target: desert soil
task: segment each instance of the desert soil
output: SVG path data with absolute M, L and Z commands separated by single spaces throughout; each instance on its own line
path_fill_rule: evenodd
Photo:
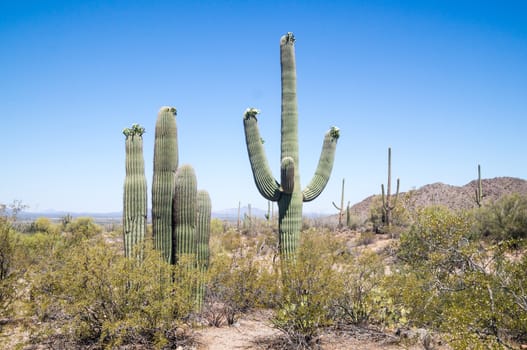
M 221 350 L 254 349 L 262 350 L 275 349 L 279 348 L 281 333 L 278 329 L 273 328 L 269 320 L 270 312 L 262 311 L 258 311 L 242 317 L 235 326 L 211 327 L 205 327 L 197 331 L 198 350 Z M 390 350 L 403 349 L 423 349 L 421 342 L 408 340 L 401 342 L 399 338 L 389 334 L 372 333 L 364 331 L 356 331 L 350 331 L 330 332 L 322 334 L 320 338 L 320 349 L 325 350 L 337 350 L 350 349 L 363 350 L 386 349 Z

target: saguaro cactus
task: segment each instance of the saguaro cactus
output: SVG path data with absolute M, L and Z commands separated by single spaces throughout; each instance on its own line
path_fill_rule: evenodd
M 178 164 L 178 146 L 177 142 L 176 111 L 175 107 L 162 107 L 159 111 L 156 123 L 155 136 L 152 193 L 152 216 L 154 247 L 159 250 L 166 261 L 170 263 L 173 255 L 172 248 L 172 205 L 174 192 L 175 176 Z
M 195 173 L 193 169 L 190 165 L 185 165 L 177 170 L 175 180 L 175 189 L 173 201 L 173 253 L 172 261 L 177 262 L 177 257 L 186 254 L 195 254 L 197 250 L 196 228 L 197 222 L 197 182 Z
M 386 196 L 385 194 L 384 185 L 381 183 L 382 199 L 383 219 L 383 223 L 389 228 L 391 224 L 392 220 L 392 210 L 395 208 L 399 193 L 399 189 L 400 181 L 397 177 L 397 185 L 395 197 L 392 203 L 391 190 L 391 148 L 388 148 L 388 178 Z
M 209 260 L 210 254 L 209 249 L 211 214 L 211 201 L 208 192 L 204 190 L 198 190 L 197 195 L 197 204 L 198 210 L 196 231 L 197 247 L 197 262 L 202 269 L 207 269 L 209 264 Z
M 126 128 L 122 131 L 125 136 L 126 162 L 126 173 L 124 185 L 123 206 L 123 222 L 124 246 L 125 256 L 130 257 L 132 253 L 134 246 L 144 241 L 146 231 L 147 209 L 147 186 L 144 167 L 143 146 L 143 141 L 142 136 L 146 129 L 137 124 L 133 124 L 131 128 Z M 138 256 L 143 256 L 140 252 Z
M 259 111 L 254 108 L 247 109 L 244 116 L 244 126 L 247 148 L 255 183 L 261 195 L 268 200 L 277 202 L 279 210 L 279 240 L 281 256 L 287 259 L 295 253 L 298 244 L 302 222 L 302 203 L 314 200 L 322 191 L 328 182 L 333 165 L 337 140 L 339 136 L 339 129 L 333 126 L 325 135 L 321 154 L 314 177 L 305 189 L 301 189 L 299 169 L 298 140 L 298 118 L 296 88 L 296 67 L 294 47 L 295 38 L 291 32 L 281 37 L 280 43 L 281 65 L 282 99 L 281 122 L 281 182 L 276 181 L 270 170 L 257 124 L 257 115 Z
M 198 190 L 197 195 L 197 205 L 198 209 L 196 230 L 197 248 L 197 253 L 196 258 L 200 275 L 198 282 L 196 297 L 197 309 L 200 310 L 202 306 L 205 293 L 205 273 L 208 269 L 210 257 L 209 245 L 210 237 L 211 207 L 211 201 L 208 192 L 203 190 Z
M 173 251 L 172 262 L 177 263 L 182 256 L 187 256 L 195 259 L 200 276 L 195 292 L 197 310 L 201 308 L 204 294 L 204 273 L 208 267 L 209 259 L 209 245 L 210 231 L 211 209 L 210 197 L 206 191 L 197 191 L 197 182 L 194 170 L 190 165 L 184 165 L 177 170 L 175 178 L 175 186 L 173 204 Z
M 343 177 L 342 181 L 341 196 L 340 207 L 335 204 L 335 202 L 332 202 L 333 206 L 339 211 L 339 217 L 338 226 L 341 227 L 342 227 L 342 223 L 344 208 L 344 192 L 345 184 L 345 180 Z M 349 204 L 348 202 L 347 215 L 347 223 L 349 220 Z
M 478 166 L 478 173 L 477 186 L 475 190 L 475 201 L 479 208 L 480 207 L 482 206 L 482 202 L 484 195 L 482 190 L 481 173 L 481 169 L 479 163 Z

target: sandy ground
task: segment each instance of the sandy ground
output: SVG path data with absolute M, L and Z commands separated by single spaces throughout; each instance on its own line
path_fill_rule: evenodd
M 269 321 L 270 312 L 258 311 L 245 316 L 234 326 L 212 327 L 206 327 L 196 331 L 199 344 L 198 349 L 203 350 L 270 349 L 275 349 L 279 348 L 278 344 L 281 334 L 279 330 L 273 328 Z M 422 341 L 402 341 L 398 338 L 392 335 L 368 334 L 367 332 L 349 331 L 327 333 L 323 334 L 320 339 L 320 349 L 325 350 L 336 350 L 351 349 L 362 350 L 385 349 L 391 350 L 400 349 L 423 349 Z

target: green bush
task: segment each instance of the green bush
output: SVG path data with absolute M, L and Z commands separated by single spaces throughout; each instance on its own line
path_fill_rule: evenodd
M 333 323 L 332 308 L 342 281 L 335 267 L 340 257 L 336 253 L 339 247 L 339 243 L 331 238 L 329 230 L 318 234 L 314 229 L 302 232 L 302 240 L 295 259 L 287 262 L 282 262 L 282 289 L 280 297 L 277 302 L 276 314 L 272 321 L 274 326 L 283 332 L 288 342 L 300 348 L 308 348 L 317 342 L 318 335 L 321 328 L 329 326 Z
M 476 214 L 479 223 L 478 228 L 482 235 L 495 241 L 500 241 L 512 239 L 527 239 L 527 196 L 516 194 L 512 194 L 503 197 L 497 201 L 487 206 L 480 208 Z
M 29 229 L 29 233 L 40 233 L 55 234 L 59 232 L 60 230 L 60 225 L 54 224 L 50 221 L 50 219 L 43 217 L 39 217 L 41 218 L 38 218 L 30 224 Z
M 338 272 L 340 280 L 342 278 L 341 288 L 336 296 L 335 303 L 335 311 L 336 319 L 345 324 L 361 325 L 365 325 L 371 322 L 384 322 L 385 316 L 386 305 L 384 304 L 385 298 L 382 288 L 382 284 L 384 276 L 384 266 L 380 257 L 375 253 L 369 250 L 366 250 L 355 257 L 351 257 L 345 264 L 341 264 Z
M 395 268 L 396 273 L 390 275 L 390 290 L 393 300 L 398 300 L 409 313 L 412 325 L 431 328 L 442 333 L 453 348 L 501 348 L 510 347 L 514 339 L 526 339 L 525 322 L 527 315 L 527 307 L 520 301 L 527 297 L 525 279 L 525 262 L 519 262 L 505 254 L 508 248 L 503 245 L 489 246 L 481 243 L 473 233 L 474 222 L 471 216 L 465 213 L 454 213 L 444 208 L 432 207 L 420 211 L 415 223 L 409 231 L 402 235 L 398 252 L 399 262 Z
M 74 219 L 66 225 L 64 231 L 71 236 L 74 241 L 79 241 L 83 239 L 90 238 L 95 236 L 103 231 L 102 227 L 96 224 L 91 217 L 79 217 Z
M 258 240 L 241 236 L 232 229 L 219 237 L 213 237 L 211 260 L 208 276 L 206 299 L 203 314 L 210 325 L 218 326 L 225 322 L 231 326 L 241 314 L 256 307 L 272 307 L 277 293 L 276 279 L 278 278 L 276 270 L 273 268 L 270 256 L 266 254 L 262 248 L 267 240 L 265 236 Z M 220 245 L 218 239 L 230 237 Z M 250 246 L 244 242 L 249 240 Z
M 51 337 L 60 333 L 70 341 L 82 344 L 94 344 L 102 348 L 114 348 L 123 344 L 149 344 L 156 347 L 171 346 L 177 343 L 175 328 L 193 310 L 192 289 L 196 284 L 197 273 L 184 264 L 175 267 L 163 262 L 157 252 L 149 248 L 145 250 L 145 260 L 129 259 L 100 239 L 82 241 L 69 249 L 66 254 L 59 256 L 59 260 L 49 262 L 40 266 L 33 277 L 31 292 L 32 313 L 40 317 L 41 321 L 48 321 L 48 328 L 40 328 L 39 337 Z M 173 276 L 177 276 L 177 283 L 172 282 Z
M 16 251 L 18 240 L 18 235 L 13 228 L 9 219 L 5 216 L 0 216 L 0 318 L 5 318 L 11 316 L 11 307 L 16 295 L 16 282 L 17 278 L 16 269 L 14 268 Z

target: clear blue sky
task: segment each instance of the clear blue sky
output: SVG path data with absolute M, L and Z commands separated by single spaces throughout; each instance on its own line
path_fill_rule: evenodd
M 244 139 L 242 116 L 247 106 L 261 109 L 259 123 L 271 168 L 279 177 L 280 100 L 279 37 L 290 30 L 296 35 L 301 180 L 304 187 L 312 177 L 319 157 L 324 132 L 333 124 L 342 129 L 331 180 L 320 198 L 303 206 L 306 212 L 335 213 L 331 201 L 339 201 L 342 177 L 346 179 L 346 200 L 354 203 L 380 191 L 380 184 L 387 181 L 387 147 L 392 147 L 392 182 L 400 176 L 402 192 L 436 181 L 461 186 L 477 177 L 477 163 L 481 164 L 483 178 L 506 176 L 527 178 L 527 1 L 487 1 L 327 1 L 33 1 L 16 0 L 0 2 L 0 119 L 2 125 L 0 187 L 0 204 L 20 200 L 33 211 L 54 210 L 102 212 L 121 210 L 125 151 L 122 129 L 138 122 L 146 128 L 144 152 L 149 191 L 152 173 L 154 127 L 158 109 L 165 104 L 177 107 L 180 164 L 191 163 L 197 172 L 198 186 L 210 192 L 214 210 L 236 207 L 239 202 L 266 209 L 268 203 L 259 195 L 253 182 Z

